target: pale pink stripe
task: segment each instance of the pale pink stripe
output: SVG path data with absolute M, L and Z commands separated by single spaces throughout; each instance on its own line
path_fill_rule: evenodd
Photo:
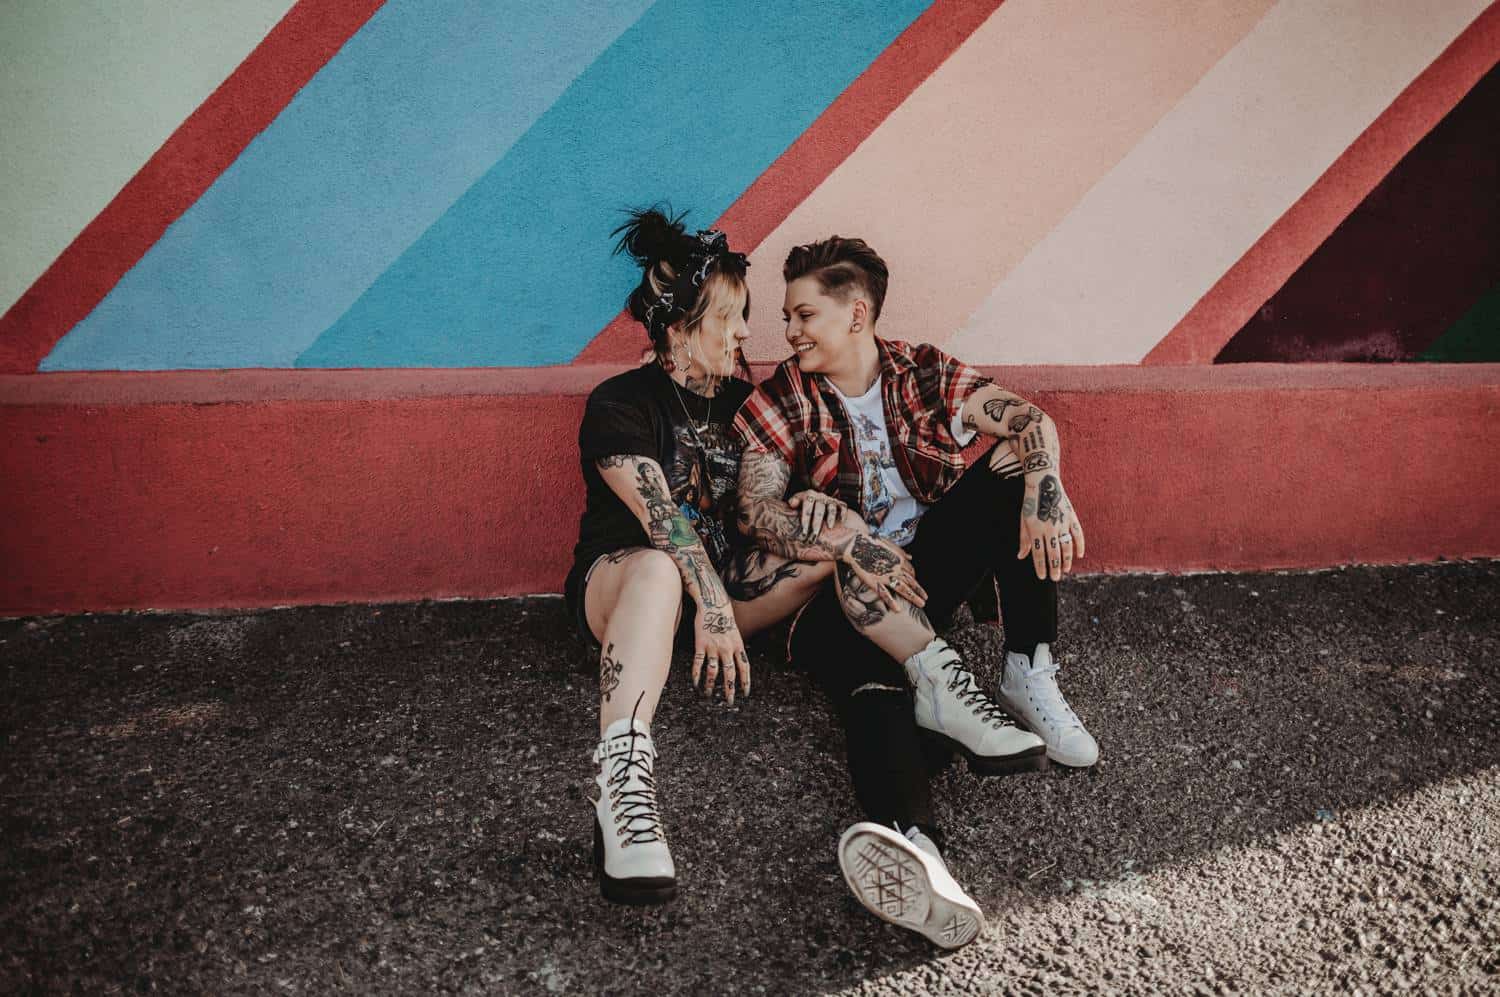
M 1281 0 L 1232 51 L 1002 280 L 950 345 L 961 355 L 983 363 L 1137 363 L 1415 78 L 1486 8 L 1488 0 Z
M 752 253 L 751 285 L 754 303 L 748 352 L 754 359 L 780 359 L 786 355 L 779 319 L 782 263 L 791 246 L 836 233 L 866 237 L 889 262 L 894 277 L 879 331 L 887 337 L 944 343 L 963 324 L 993 288 L 1217 61 L 1248 33 L 1273 0 L 1218 0 L 1211 2 L 1124 0 L 1090 6 L 1086 17 L 1073 5 L 1041 0 L 1008 0 Z

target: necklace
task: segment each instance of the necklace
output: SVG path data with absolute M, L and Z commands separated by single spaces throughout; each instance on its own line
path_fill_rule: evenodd
M 712 396 L 708 397 L 705 418 L 701 426 L 696 424 L 687 407 L 680 388 L 674 379 L 668 374 L 668 379 L 673 388 L 696 441 L 702 446 L 701 433 L 706 432 L 711 422 Z

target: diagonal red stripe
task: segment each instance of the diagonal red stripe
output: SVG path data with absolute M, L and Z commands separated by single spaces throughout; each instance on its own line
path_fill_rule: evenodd
M 1246 253 L 1141 361 L 1146 365 L 1209 364 L 1263 304 L 1275 294 L 1411 149 L 1426 136 L 1500 59 L 1500 3 L 1490 6 L 1398 97 Z
M 1003 0 L 938 0 L 908 26 L 766 171 L 759 176 L 716 222 L 739 252 L 751 252 L 929 76 L 999 7 Z M 626 363 L 640 360 L 645 339 L 638 325 L 622 311 L 575 357 L 573 364 Z
M 33 373 L 57 342 L 95 307 L 163 234 L 204 192 L 370 17 L 385 0 L 299 0 L 225 81 L 183 123 L 0 320 L 0 372 Z

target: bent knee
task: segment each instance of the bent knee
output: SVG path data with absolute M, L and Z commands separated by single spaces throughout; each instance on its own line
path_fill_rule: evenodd
M 681 599 L 682 591 L 682 578 L 677 563 L 671 556 L 660 550 L 648 549 L 635 554 L 626 564 L 625 581 L 633 590 L 644 590 L 665 598 Z

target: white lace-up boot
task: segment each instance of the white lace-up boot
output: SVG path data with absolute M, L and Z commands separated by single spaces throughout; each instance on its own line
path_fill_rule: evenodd
M 1064 698 L 1056 682 L 1058 666 L 1052 658 L 1048 643 L 1039 643 L 1031 657 L 1017 652 L 1007 652 L 999 699 L 1005 708 L 1043 738 L 1049 759 L 1059 764 L 1071 767 L 1090 767 L 1098 760 L 1098 745 Z
M 953 746 L 967 757 L 972 771 L 982 775 L 1039 770 L 1046 767 L 1046 747 L 1041 738 L 1020 728 L 980 687 L 958 653 L 940 638 L 934 638 L 925 648 L 904 661 L 905 671 L 915 691 L 915 717 L 917 724 Z
M 839 841 L 838 857 L 846 882 L 858 900 L 875 915 L 895 925 L 915 930 L 942 948 L 953 949 L 969 943 L 985 928 L 985 919 L 980 909 L 951 876 L 931 840 L 914 828 L 903 834 L 872 822 L 859 822 L 848 828 Z
M 610 725 L 594 752 L 598 797 L 595 803 L 594 857 L 604 898 L 625 904 L 655 904 L 672 899 L 676 889 L 675 868 L 665 838 L 658 809 L 653 774 L 656 752 L 646 724 L 623 718 Z

